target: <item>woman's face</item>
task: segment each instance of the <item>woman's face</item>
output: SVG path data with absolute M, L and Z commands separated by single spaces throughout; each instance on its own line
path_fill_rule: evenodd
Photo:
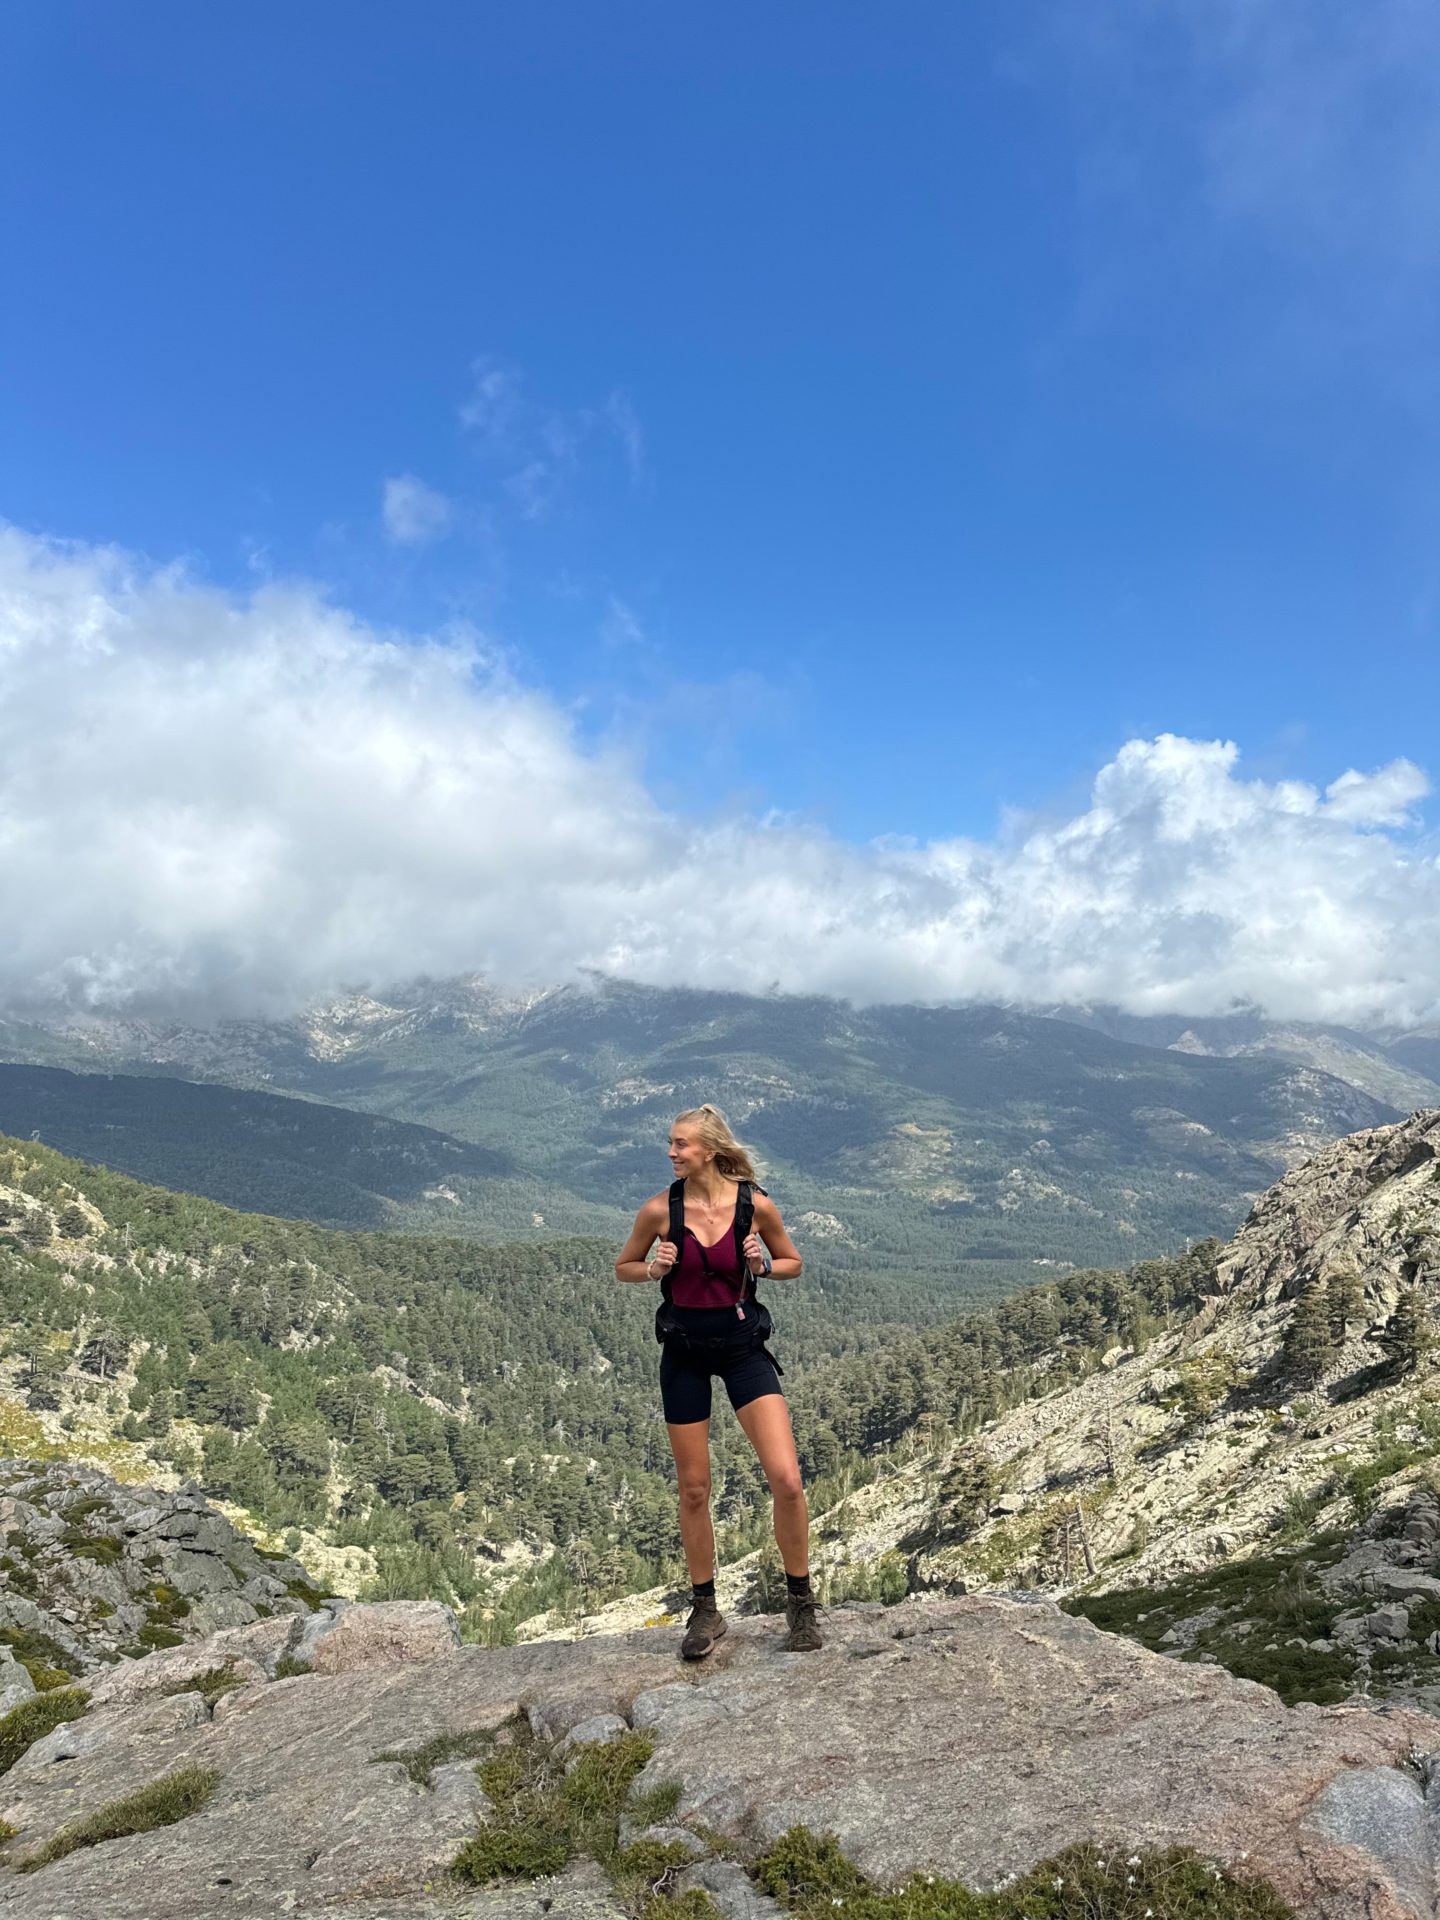
M 669 1157 L 676 1178 L 687 1178 L 703 1170 L 714 1158 L 714 1153 L 684 1127 L 676 1126 L 670 1134 Z

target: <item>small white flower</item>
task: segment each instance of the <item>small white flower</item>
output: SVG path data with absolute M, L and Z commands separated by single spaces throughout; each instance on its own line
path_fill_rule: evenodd
M 1127 1874 L 1126 1879 L 1126 1885 L 1129 1886 L 1136 1884 L 1135 1876 L 1132 1874 Z
M 1125 1863 L 1129 1866 L 1133 1867 L 1140 1865 L 1140 1856 L 1136 1855 L 1131 1855 Z
M 935 1875 L 931 1874 L 927 1874 L 925 1877 L 927 1884 L 934 1884 Z
M 1057 1891 L 1063 1889 L 1065 1883 L 1063 1877 L 1059 1876 L 1054 1876 L 1052 1884 Z
M 832 1897 L 832 1906 L 839 1907 L 844 1904 L 842 1897 L 835 1896 L 837 1897 Z

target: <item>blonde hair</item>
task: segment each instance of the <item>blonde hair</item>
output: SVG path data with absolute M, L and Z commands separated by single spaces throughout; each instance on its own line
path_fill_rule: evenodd
M 735 1138 L 723 1113 L 712 1104 L 707 1103 L 677 1115 L 672 1125 L 688 1125 L 694 1130 L 704 1145 L 714 1153 L 717 1171 L 726 1179 L 754 1182 L 758 1179 L 758 1172 L 749 1150 Z

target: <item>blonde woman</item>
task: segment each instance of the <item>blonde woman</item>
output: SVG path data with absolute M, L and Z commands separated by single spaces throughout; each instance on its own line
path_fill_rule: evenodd
M 675 1182 L 643 1204 L 615 1267 L 622 1282 L 659 1284 L 663 1293 L 655 1328 L 663 1349 L 660 1371 L 662 1403 L 679 1482 L 681 1534 L 692 1585 L 692 1607 L 680 1651 L 687 1660 L 705 1657 L 727 1630 L 715 1594 L 714 1536 L 710 1513 L 709 1431 L 713 1376 L 719 1376 L 764 1472 L 773 1496 L 775 1534 L 787 1576 L 787 1651 L 814 1651 L 822 1645 L 808 1574 L 809 1517 L 788 1409 L 779 1384 L 780 1368 L 765 1343 L 771 1328 L 769 1313 L 754 1296 L 757 1277 L 798 1278 L 803 1265 L 774 1204 L 757 1185 L 755 1166 L 718 1109 L 707 1104 L 676 1117 L 668 1147 Z

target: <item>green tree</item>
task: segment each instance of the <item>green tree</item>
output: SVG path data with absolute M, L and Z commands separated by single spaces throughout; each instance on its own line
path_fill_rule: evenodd
M 129 1344 L 113 1326 L 106 1325 L 96 1330 L 83 1347 L 78 1362 L 81 1370 L 106 1380 L 124 1366 L 128 1356 Z
M 54 1411 L 59 1408 L 61 1400 L 61 1387 L 64 1365 L 60 1355 L 43 1340 L 32 1344 L 27 1355 L 27 1380 L 28 1402 L 32 1409 Z
M 1282 1344 L 1281 1357 L 1285 1377 L 1297 1385 L 1313 1388 L 1322 1379 L 1336 1352 L 1336 1342 L 1333 1330 L 1332 1303 L 1328 1287 L 1313 1279 L 1304 1288 L 1298 1298 Z
M 267 1421 L 258 1438 L 274 1463 L 278 1482 L 284 1488 L 325 1480 L 330 1470 L 329 1444 L 323 1429 L 318 1425 L 297 1420 L 273 1419 Z
M 1337 1346 L 1342 1345 L 1361 1314 L 1363 1306 L 1363 1289 L 1359 1275 L 1352 1267 L 1331 1271 L 1326 1281 L 1326 1291 L 1332 1339 Z
M 193 1364 L 186 1387 L 186 1406 L 190 1417 L 204 1424 L 219 1424 L 238 1431 L 254 1424 L 259 1412 L 258 1394 L 247 1376 L 240 1355 L 221 1346 L 198 1355 Z
M 37 1249 L 43 1249 L 51 1244 L 53 1233 L 50 1215 L 45 1207 L 41 1206 L 29 1211 L 20 1228 L 20 1237 L 25 1244 Z
M 84 1210 L 76 1204 L 72 1203 L 61 1212 L 56 1225 L 56 1230 L 62 1238 L 75 1240 L 85 1237 L 90 1228 L 90 1220 Z
M 1399 1377 L 1412 1372 L 1433 1346 L 1435 1336 L 1429 1320 L 1425 1302 L 1418 1287 L 1410 1286 L 1401 1290 L 1394 1309 L 1377 1336 L 1390 1371 Z

